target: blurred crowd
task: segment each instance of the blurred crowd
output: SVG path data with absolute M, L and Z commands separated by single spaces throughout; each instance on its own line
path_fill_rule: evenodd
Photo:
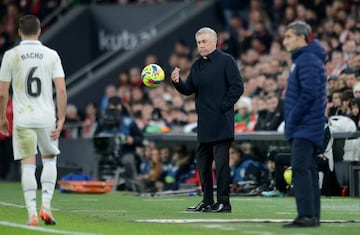
M 70 1 L 64 0 L 50 0 L 46 1 L 36 0 L 4 0 L 0 2 L 0 55 L 4 53 L 8 49 L 18 44 L 19 40 L 17 29 L 18 21 L 22 15 L 29 14 L 33 14 L 37 16 L 41 21 L 52 12 L 57 8 Z M 46 30 L 46 26 L 43 26 L 43 31 Z
M 336 115 L 346 116 L 353 121 L 355 126 L 360 130 L 359 108 L 360 102 L 360 9 L 357 1 L 323 1 L 279 0 L 267 1 L 255 0 L 233 1 L 221 0 L 219 7 L 224 23 L 224 29 L 218 31 L 218 48 L 233 55 L 236 60 L 243 79 L 245 92 L 235 105 L 235 132 L 274 131 L 283 131 L 283 100 L 287 85 L 287 81 L 292 62 L 289 53 L 285 51 L 282 42 L 286 25 L 295 20 L 303 20 L 310 24 L 313 30 L 312 37 L 319 40 L 329 54 L 325 63 L 328 79 L 327 93 L 328 101 L 325 115 L 329 118 Z M 194 97 L 186 97 L 179 94 L 167 78 L 159 88 L 146 88 L 141 81 L 141 68 L 150 63 L 161 64 L 168 77 L 174 67 L 179 66 L 182 80 L 187 78 L 192 63 L 198 56 L 196 48 L 191 48 L 190 42 L 180 39 L 174 45 L 173 50 L 166 63 L 159 63 L 159 58 L 154 54 L 147 55 L 143 64 L 120 71 L 118 77 L 104 89 L 103 99 L 96 101 L 90 100 L 84 111 L 69 103 L 67 114 L 67 127 L 63 134 L 63 138 L 90 138 L 97 134 L 98 126 L 104 116 L 109 98 L 116 96 L 121 98 L 122 106 L 133 119 L 140 130 L 144 133 L 154 133 L 177 132 L 187 133 L 196 132 L 197 120 Z M 140 154 L 139 173 L 154 180 L 141 179 L 142 186 L 157 190 L 167 188 L 163 176 L 169 167 L 167 160 L 156 158 L 158 162 L 144 166 L 145 154 Z M 249 178 L 258 178 L 259 172 L 274 171 L 269 167 L 265 170 L 258 167 L 265 163 L 257 160 L 264 160 L 263 156 L 253 156 L 252 146 L 237 143 L 234 149 L 246 156 L 241 160 L 231 161 L 234 167 L 250 163 L 257 171 Z M 159 155 L 161 148 L 151 143 L 155 155 Z M 195 168 L 187 168 L 193 173 L 190 181 L 196 182 Z M 142 169 L 148 169 L 157 176 L 146 174 L 141 173 Z M 233 176 L 234 182 L 239 180 L 239 174 L 235 169 Z M 138 148 L 148 148 L 149 144 Z
M 20 39 L 17 34 L 17 24 L 19 19 L 22 15 L 29 14 L 34 14 L 42 21 L 53 12 L 61 7 L 70 6 L 78 4 L 117 4 L 121 5 L 136 4 L 140 5 L 146 4 L 150 4 L 163 3 L 173 1 L 184 1 L 182 0 L 45 0 L 2 0 L 0 3 L 0 56 L 7 50 L 13 46 L 18 44 Z M 50 25 L 42 25 L 42 31 L 45 31 Z
M 346 115 L 352 119 L 360 129 L 359 117 L 360 93 L 360 25 L 359 21 L 360 11 L 357 1 L 314 1 L 284 0 L 264 1 L 258 0 L 230 1 L 222 0 L 219 7 L 224 19 L 224 30 L 218 31 L 218 48 L 231 54 L 236 58 L 244 82 L 245 92 L 236 104 L 235 130 L 237 133 L 261 130 L 277 131 L 283 120 L 282 104 L 291 63 L 290 55 L 283 49 L 282 40 L 286 24 L 295 20 L 304 20 L 312 26 L 313 32 L 312 37 L 319 39 L 328 52 L 328 58 L 325 64 L 328 77 L 328 101 L 326 115 L 329 117 L 335 115 Z M 194 98 L 179 95 L 167 79 L 162 86 L 152 89 L 144 87 L 141 81 L 141 70 L 144 65 L 152 63 L 160 63 L 156 55 L 148 55 L 144 60 L 143 64 L 119 72 L 119 76 L 104 89 L 104 96 L 102 100 L 90 100 L 84 111 L 69 103 L 67 115 L 67 122 L 70 127 L 76 126 L 76 130 L 65 130 L 63 137 L 67 138 L 92 137 L 95 126 L 105 112 L 107 99 L 112 96 L 119 96 L 141 130 L 145 133 L 177 131 L 191 132 L 196 130 L 196 117 Z M 193 59 L 198 58 L 196 49 L 190 47 L 188 42 L 179 39 L 174 46 L 173 52 L 166 63 L 161 64 L 168 77 L 173 67 L 178 66 L 181 70 L 181 76 L 184 80 L 189 73 Z

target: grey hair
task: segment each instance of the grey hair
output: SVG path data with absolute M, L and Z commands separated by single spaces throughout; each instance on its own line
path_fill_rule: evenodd
M 208 27 L 205 27 L 201 28 L 197 31 L 195 35 L 195 39 L 197 39 L 198 36 L 202 34 L 209 34 L 211 38 L 215 39 L 216 41 L 217 39 L 217 33 L 212 29 Z
M 311 25 L 309 25 L 303 21 L 299 21 L 299 20 L 291 23 L 286 27 L 286 31 L 290 29 L 293 29 L 295 35 L 299 36 L 300 35 L 304 35 L 305 37 L 305 41 L 308 42 L 309 42 L 310 39 L 310 35 L 312 30 L 310 26 Z

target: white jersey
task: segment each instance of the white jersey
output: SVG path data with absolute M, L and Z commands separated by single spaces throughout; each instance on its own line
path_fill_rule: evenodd
M 24 127 L 31 128 L 40 128 L 52 126 L 56 122 L 55 107 L 53 99 L 53 79 L 65 76 L 60 58 L 56 51 L 42 45 L 40 41 L 34 40 L 24 40 L 19 45 L 8 51 L 4 55 L 0 71 L 0 81 L 8 82 L 12 82 L 13 96 L 14 124 Z

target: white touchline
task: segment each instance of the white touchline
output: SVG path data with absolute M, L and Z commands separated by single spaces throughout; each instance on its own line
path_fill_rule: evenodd
M 255 218 L 253 219 L 156 219 L 140 220 L 136 220 L 133 222 L 150 223 L 171 223 L 175 224 L 182 223 L 281 223 L 290 222 L 293 220 L 287 219 L 282 219 L 260 218 Z M 350 219 L 352 220 L 321 220 L 321 223 L 360 223 L 360 220 L 356 220 Z
M 0 200 L 0 205 L 5 206 L 7 206 L 19 208 L 26 208 L 26 206 L 24 205 L 20 205 L 12 203 L 2 202 Z M 50 208 L 54 211 L 60 210 L 55 208 Z
M 0 221 L 0 225 L 19 228 L 30 230 L 39 231 L 44 232 L 61 234 L 72 235 L 99 235 L 101 234 L 90 233 L 78 232 L 62 230 L 52 229 L 45 228 L 41 227 L 24 225 L 5 221 Z
M 4 202 L 0 202 L 0 205 L 7 206 L 15 207 L 20 208 L 27 208 L 23 205 L 21 205 L 10 203 Z

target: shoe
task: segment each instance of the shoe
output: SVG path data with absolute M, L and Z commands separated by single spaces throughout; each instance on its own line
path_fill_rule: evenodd
M 282 227 L 285 228 L 295 228 L 312 227 L 316 227 L 320 226 L 320 224 L 319 222 L 317 226 L 317 222 L 316 218 L 312 217 L 307 217 L 301 216 L 303 217 L 298 217 L 293 221 L 289 223 L 284 224 Z
M 38 218 L 35 214 L 33 215 L 29 218 L 29 219 L 27 223 L 27 225 L 32 226 L 38 226 Z
M 314 217 L 314 226 L 316 227 L 320 227 L 320 221 L 319 217 Z
M 50 210 L 51 209 L 47 209 L 43 206 L 42 206 L 39 214 L 40 218 L 44 221 L 45 225 L 54 225 L 56 224 L 55 219 L 54 219 Z
M 285 194 L 280 192 L 276 190 L 274 191 L 265 191 L 261 192 L 261 195 L 265 197 L 284 197 L 285 195 Z
M 202 212 L 206 212 L 221 213 L 231 213 L 231 206 L 230 204 L 216 203 L 211 206 L 207 207 L 202 210 Z
M 202 201 L 196 206 L 192 207 L 188 207 L 186 210 L 186 211 L 191 212 L 201 212 L 204 210 L 202 209 L 209 208 L 213 205 L 211 204 L 205 203 Z

